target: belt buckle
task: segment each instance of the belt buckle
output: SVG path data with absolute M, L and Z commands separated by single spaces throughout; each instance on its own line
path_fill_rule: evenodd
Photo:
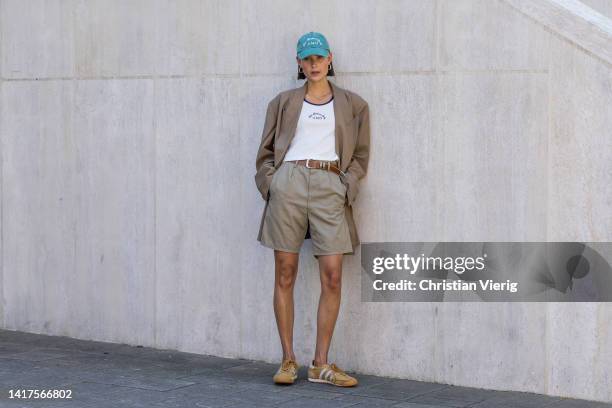
M 329 171 L 331 167 L 331 162 L 327 161 L 328 162 L 320 161 L 319 162 L 318 168 L 317 166 L 310 167 L 309 164 L 310 159 L 306 159 L 306 164 L 305 164 L 307 168 L 322 169 L 326 169 Z

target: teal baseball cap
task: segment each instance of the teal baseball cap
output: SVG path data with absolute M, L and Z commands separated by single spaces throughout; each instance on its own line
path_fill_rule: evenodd
M 311 55 L 320 55 L 326 58 L 329 54 L 329 45 L 324 35 L 320 33 L 316 32 L 308 32 L 300 37 L 297 44 L 297 55 L 299 59 L 303 59 Z

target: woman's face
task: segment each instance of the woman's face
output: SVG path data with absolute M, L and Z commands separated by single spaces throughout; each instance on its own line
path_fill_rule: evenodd
M 296 58 L 298 64 L 302 69 L 305 75 L 308 80 L 318 81 L 326 77 L 328 72 L 328 67 L 332 60 L 332 55 L 331 51 L 327 57 L 323 57 L 319 55 L 311 55 L 302 60 L 297 57 Z

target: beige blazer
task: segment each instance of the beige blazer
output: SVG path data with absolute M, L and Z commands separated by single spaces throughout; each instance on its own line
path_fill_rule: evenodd
M 345 214 L 349 228 L 353 250 L 352 255 L 360 242 L 358 232 L 353 218 L 352 205 L 358 193 L 360 180 L 366 175 L 369 158 L 370 136 L 369 107 L 367 102 L 354 92 L 341 88 L 330 80 L 329 82 L 333 93 L 335 122 L 335 146 L 340 162 L 340 168 L 346 175 L 340 175 L 341 180 L 347 187 L 345 203 Z M 256 158 L 256 167 L 255 182 L 262 197 L 266 202 L 261 219 L 257 240 L 261 241 L 263 224 L 269 201 L 269 188 L 273 174 L 280 166 L 294 136 L 307 87 L 307 80 L 303 86 L 281 92 L 269 102 L 260 144 Z M 311 237 L 307 230 L 306 238 Z

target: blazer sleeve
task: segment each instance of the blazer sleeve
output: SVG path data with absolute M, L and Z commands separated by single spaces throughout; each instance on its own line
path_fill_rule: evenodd
M 341 177 L 347 186 L 347 201 L 348 205 L 352 205 L 359 191 L 359 186 L 360 180 L 366 175 L 368 167 L 370 148 L 370 129 L 369 106 L 367 102 L 360 98 L 362 103 L 358 113 L 358 119 L 357 142 L 351 160 L 343 177 Z
M 280 97 L 280 93 L 269 102 L 267 109 L 261 140 L 256 157 L 256 173 L 254 177 L 256 185 L 263 199 L 268 201 L 269 195 L 269 187 L 273 174 L 276 170 L 274 166 L 274 146 Z

